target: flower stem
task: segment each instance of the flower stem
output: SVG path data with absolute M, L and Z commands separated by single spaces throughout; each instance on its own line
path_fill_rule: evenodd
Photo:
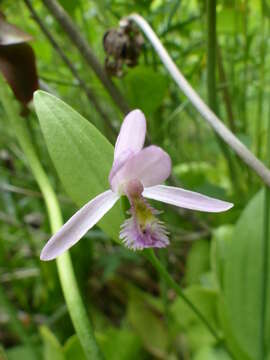
M 234 357 L 230 350 L 224 341 L 219 335 L 215 328 L 210 324 L 208 320 L 200 311 L 189 299 L 185 294 L 180 286 L 175 282 L 161 262 L 157 257 L 152 249 L 144 249 L 144 256 L 148 259 L 164 281 L 166 282 L 168 286 L 174 290 L 177 294 L 194 313 L 201 321 L 213 336 L 216 340 L 218 344 L 222 345 L 224 349 L 225 349 L 232 359 L 234 359 Z
M 34 148 L 24 119 L 18 115 L 15 102 L 13 103 L 2 79 L 0 79 L 0 98 L 2 102 L 9 121 L 20 145 L 26 156 L 31 169 L 43 195 L 47 209 L 51 228 L 53 233 L 59 229 L 63 225 L 62 217 L 58 201 L 45 172 L 37 156 Z M 70 256 L 67 252 L 57 259 L 57 267 L 61 284 L 65 299 L 74 327 L 86 356 L 88 360 L 92 359 L 99 360 L 104 359 L 95 340 L 94 333 L 81 297 L 74 272 Z
M 181 287 L 175 282 L 161 262 L 156 256 L 153 250 L 154 249 L 145 249 L 144 252 L 145 257 L 150 261 L 153 266 L 158 272 L 160 275 L 171 288 L 174 289 L 178 296 L 182 298 L 183 300 L 188 306 L 204 324 L 206 327 L 216 340 L 220 342 L 221 340 L 219 336 L 216 331 L 206 318 L 200 311 L 186 296 L 183 291 Z

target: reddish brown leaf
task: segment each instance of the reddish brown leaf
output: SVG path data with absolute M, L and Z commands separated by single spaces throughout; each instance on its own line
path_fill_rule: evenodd
M 29 44 L 25 43 L 20 44 L 5 46 L 0 46 L 0 70 L 11 87 L 17 99 L 25 105 L 32 100 L 33 93 L 38 87 L 38 80 L 35 62 L 35 57 L 34 52 L 32 48 Z
M 13 91 L 17 99 L 25 106 L 26 106 L 28 102 L 32 100 L 33 93 L 38 87 L 38 80 L 34 52 L 32 48 L 27 42 L 32 39 L 32 37 L 6 21 L 4 15 L 0 12 L 0 70 Z

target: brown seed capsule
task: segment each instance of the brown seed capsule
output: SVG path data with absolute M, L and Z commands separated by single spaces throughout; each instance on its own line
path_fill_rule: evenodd
M 124 66 L 132 67 L 137 65 L 139 56 L 144 42 L 143 37 L 133 23 L 126 20 L 121 20 L 119 28 L 115 28 L 108 30 L 105 34 L 103 38 L 103 43 L 104 49 L 107 55 L 105 61 L 105 66 L 106 70 L 110 75 L 114 75 L 120 77 L 124 74 Z

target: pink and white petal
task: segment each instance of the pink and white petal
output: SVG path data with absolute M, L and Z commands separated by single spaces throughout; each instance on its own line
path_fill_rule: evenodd
M 144 187 L 154 186 L 163 182 L 167 179 L 171 172 L 171 160 L 168 154 L 160 148 L 153 145 L 145 148 L 127 160 L 122 167 L 119 168 L 111 178 L 110 184 L 113 191 L 120 191 L 123 185 L 131 180 L 138 180 L 142 183 Z
M 50 260 L 54 259 L 76 243 L 111 209 L 119 198 L 119 196 L 110 190 L 107 190 L 90 201 L 86 204 L 77 212 L 61 227 L 59 231 L 54 234 L 42 250 L 40 258 L 42 260 Z
M 156 200 L 183 208 L 202 211 L 207 212 L 221 212 L 226 211 L 233 207 L 232 203 L 227 202 L 206 196 L 199 193 L 194 192 L 186 190 L 181 188 L 173 187 L 162 185 L 157 185 L 149 188 L 145 188 L 142 195 L 146 198 Z
M 123 153 L 129 153 L 131 152 L 135 154 L 142 149 L 144 144 L 146 132 L 146 122 L 144 114 L 140 110 L 136 109 L 128 113 L 123 122 L 115 145 L 114 159 L 116 159 Z
M 108 179 L 110 183 L 111 181 L 111 180 L 114 176 L 125 163 L 127 161 L 133 156 L 134 156 L 134 153 L 132 151 L 128 151 L 128 150 L 119 155 L 114 161 Z

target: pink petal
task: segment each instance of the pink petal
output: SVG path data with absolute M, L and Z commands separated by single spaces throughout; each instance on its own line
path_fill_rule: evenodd
M 116 159 L 123 153 L 132 153 L 134 154 L 141 150 L 144 144 L 146 132 L 146 121 L 143 113 L 139 110 L 133 110 L 126 116 L 123 122 L 116 142 L 114 154 L 114 159 Z
M 113 191 L 121 191 L 121 186 L 130 181 L 131 180 L 140 180 L 144 187 L 153 186 L 159 184 L 163 182 L 167 179 L 170 174 L 171 170 L 171 160 L 168 154 L 160 148 L 153 145 L 145 148 L 127 160 L 114 174 L 111 178 L 110 183 Z
M 87 231 L 93 227 L 113 206 L 119 198 L 119 196 L 110 190 L 105 191 L 90 201 L 71 217 L 61 228 L 57 233 L 53 235 L 42 250 L 40 258 L 42 260 L 51 260 L 57 257 L 76 243 L 85 235 Z
M 233 207 L 233 204 L 225 201 L 215 199 L 198 193 L 182 189 L 182 188 L 173 187 L 162 185 L 159 185 L 148 188 L 145 188 L 142 195 L 147 198 L 163 202 L 180 207 L 188 209 L 203 211 L 208 212 L 220 212 L 228 210 Z
M 112 179 L 119 170 L 125 163 L 127 160 L 134 156 L 134 154 L 132 151 L 128 151 L 128 150 L 124 152 L 123 152 L 114 160 L 113 165 L 110 172 L 109 176 L 109 180 L 110 184 Z

